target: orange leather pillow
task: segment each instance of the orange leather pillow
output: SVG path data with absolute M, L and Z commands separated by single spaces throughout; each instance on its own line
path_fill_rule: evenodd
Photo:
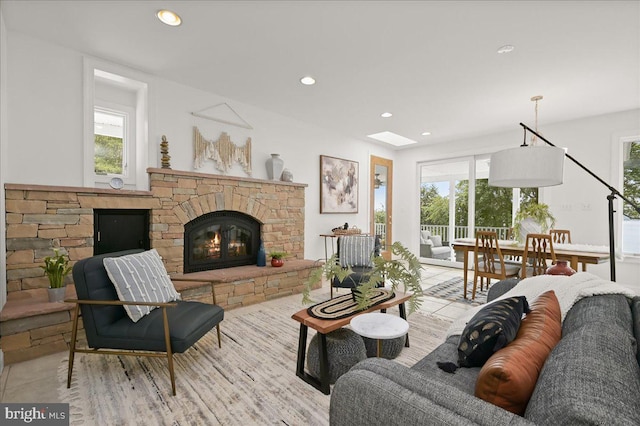
M 516 414 L 523 415 L 536 384 L 540 372 L 549 354 L 561 338 L 561 314 L 557 297 L 553 291 L 548 291 L 539 296 L 531 306 L 531 312 L 526 315 L 522 322 L 516 337 L 512 342 L 492 355 L 484 365 L 480 372 L 476 383 L 475 396 Z

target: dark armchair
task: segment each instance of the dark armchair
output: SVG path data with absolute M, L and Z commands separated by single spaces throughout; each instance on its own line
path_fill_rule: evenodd
M 373 256 L 380 256 L 381 244 L 378 236 L 362 235 L 339 236 L 337 244 L 337 260 L 343 268 L 351 267 L 352 273 L 341 280 L 334 276 L 331 282 L 331 296 L 333 299 L 333 288 L 355 288 L 363 282 L 368 280 L 368 277 L 373 270 Z M 380 283 L 381 287 L 385 283 Z
M 103 263 L 104 258 L 113 258 L 142 252 L 142 250 L 131 250 L 100 255 L 78 261 L 72 269 L 78 300 L 66 300 L 75 304 L 69 358 L 67 389 L 70 387 L 75 353 L 148 356 L 167 358 L 173 396 L 176 395 L 175 378 L 173 364 L 173 353 L 183 353 L 213 328 L 217 327 L 218 341 L 220 347 L 220 323 L 225 315 L 223 309 L 216 304 L 212 285 L 213 304 L 179 300 L 165 303 L 151 302 L 125 302 L 121 301 Z M 123 307 L 127 306 L 152 306 L 158 307 L 135 322 L 129 316 Z M 78 318 L 81 311 L 88 347 L 85 349 L 76 347 Z

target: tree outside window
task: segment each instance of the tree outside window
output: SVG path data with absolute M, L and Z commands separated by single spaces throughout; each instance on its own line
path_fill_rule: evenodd
M 95 139 L 94 152 L 94 169 L 96 174 L 103 175 L 125 175 L 126 170 L 125 165 L 125 155 L 126 113 L 122 113 L 96 108 L 94 112 L 94 135 Z
M 623 142 L 623 195 L 635 204 L 640 206 L 640 141 Z M 629 204 L 623 201 L 623 253 L 632 254 L 640 254 L 640 214 Z

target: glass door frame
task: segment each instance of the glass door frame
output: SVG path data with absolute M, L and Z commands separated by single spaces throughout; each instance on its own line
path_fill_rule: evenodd
M 386 259 L 391 259 L 391 252 L 389 248 L 393 242 L 392 237 L 392 210 L 393 188 L 393 160 L 371 155 L 370 158 L 370 229 L 371 235 L 376 235 L 375 209 L 376 171 L 376 167 L 387 167 L 384 185 L 386 189 L 385 198 L 386 219 L 384 241 L 381 241 L 383 249 L 380 254 Z

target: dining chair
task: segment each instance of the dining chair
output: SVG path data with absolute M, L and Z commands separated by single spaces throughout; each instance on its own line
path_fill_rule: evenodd
M 553 243 L 560 244 L 571 244 L 571 237 L 570 230 L 553 229 L 549 231 L 552 238 Z
M 476 234 L 476 240 L 474 254 L 475 259 L 474 268 L 474 283 L 472 293 L 472 300 L 475 299 L 478 278 L 480 278 L 481 291 L 483 290 L 485 277 L 487 280 L 487 289 L 489 286 L 491 278 L 501 279 L 502 280 L 511 277 L 517 277 L 520 269 L 520 265 L 511 265 L 506 263 L 499 246 L 497 233 L 493 231 L 478 231 Z
M 556 264 L 556 256 L 553 247 L 553 241 L 551 235 L 547 234 L 527 234 L 522 260 L 521 273 L 522 280 L 528 276 L 544 275 L 548 266 L 547 261 L 549 258 L 551 264 Z

